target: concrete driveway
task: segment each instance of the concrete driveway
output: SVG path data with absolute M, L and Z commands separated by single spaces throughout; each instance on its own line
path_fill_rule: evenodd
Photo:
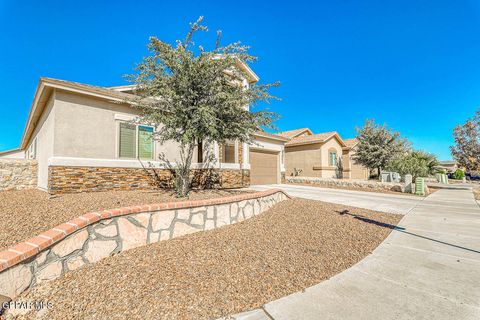
M 367 320 L 376 319 L 394 320 L 403 319 L 435 319 L 439 320 L 460 319 L 480 319 L 480 209 L 470 189 L 450 188 L 437 191 L 423 200 L 404 217 L 398 226 L 374 252 L 352 267 L 327 280 L 302 291 L 268 303 L 261 308 L 233 316 L 227 319 L 246 320 L 270 320 L 363 319 Z
M 271 185 L 262 185 L 252 186 L 248 189 L 258 190 L 261 191 L 273 188 L 282 189 L 291 196 L 345 205 L 384 212 L 401 214 L 405 214 L 418 204 L 424 198 L 412 195 L 408 195 L 370 192 L 356 191 L 316 187 L 285 184 L 273 184 Z

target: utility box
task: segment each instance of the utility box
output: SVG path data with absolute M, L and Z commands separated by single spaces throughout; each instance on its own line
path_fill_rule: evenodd
M 418 177 L 415 181 L 415 194 L 424 196 L 425 194 L 425 183 L 424 178 Z

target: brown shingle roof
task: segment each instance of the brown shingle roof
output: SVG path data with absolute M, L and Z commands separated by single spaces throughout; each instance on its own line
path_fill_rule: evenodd
M 289 139 L 278 134 L 273 134 L 263 131 L 257 131 L 253 134 L 256 136 L 262 137 L 269 138 L 276 140 L 284 141 L 285 142 L 289 140 Z
M 347 147 L 351 148 L 355 146 L 357 143 L 358 145 L 358 139 L 356 138 L 353 138 L 349 139 L 345 139 L 343 140 Z
M 316 143 L 322 143 L 329 139 L 333 136 L 337 135 L 339 137 L 337 132 L 335 131 L 331 131 L 333 132 L 328 132 L 310 135 L 308 136 L 302 136 L 291 139 L 290 141 L 286 143 L 286 146 L 299 145 L 303 144 Z
M 281 132 L 278 134 L 280 135 L 287 138 L 291 139 L 298 135 L 299 134 L 305 131 L 307 131 L 311 134 L 312 134 L 311 130 L 308 128 L 300 128 L 298 129 Z

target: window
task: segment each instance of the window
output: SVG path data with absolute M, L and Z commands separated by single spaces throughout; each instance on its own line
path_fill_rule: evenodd
M 142 126 L 138 126 L 138 157 L 142 159 L 153 159 L 153 129 L 152 127 Z
M 153 128 L 148 126 L 139 125 L 139 126 L 133 124 L 121 122 L 119 129 L 119 158 L 134 158 L 149 159 L 153 159 L 154 148 L 153 137 Z
M 235 142 L 230 140 L 228 140 L 223 144 L 222 145 L 222 162 L 225 163 L 236 163 L 235 144 Z
M 337 153 L 334 151 L 330 151 L 329 154 L 329 165 L 332 166 L 337 166 Z

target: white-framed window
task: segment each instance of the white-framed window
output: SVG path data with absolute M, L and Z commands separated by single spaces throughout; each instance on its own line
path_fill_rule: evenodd
M 329 154 L 329 165 L 332 166 L 337 166 L 337 155 L 336 151 L 330 151 Z
M 154 127 L 143 125 L 138 125 L 126 122 L 119 122 L 118 147 L 118 157 L 121 158 L 133 159 L 137 158 L 149 160 L 154 160 L 154 142 L 153 137 Z

